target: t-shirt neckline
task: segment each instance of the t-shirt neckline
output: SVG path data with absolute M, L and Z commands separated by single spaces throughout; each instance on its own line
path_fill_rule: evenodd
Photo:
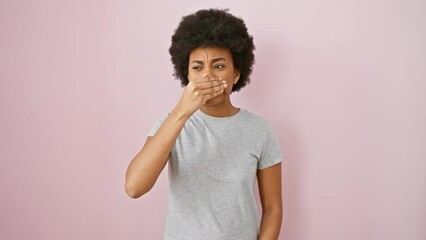
M 233 115 L 224 117 L 217 117 L 209 115 L 205 113 L 199 109 L 195 112 L 199 115 L 204 118 L 209 119 L 215 121 L 224 121 L 233 119 L 237 118 L 242 114 L 244 110 L 243 108 L 239 108 L 239 111 Z

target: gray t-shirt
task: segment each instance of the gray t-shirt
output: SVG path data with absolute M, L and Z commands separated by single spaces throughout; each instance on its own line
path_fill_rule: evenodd
M 186 122 L 172 149 L 168 164 L 169 194 L 167 219 L 164 234 L 164 240 L 257 240 L 260 220 L 257 210 L 254 188 L 257 170 L 266 168 L 281 162 L 283 158 L 279 144 L 273 130 L 266 120 L 242 108 L 237 114 L 229 117 L 214 117 L 197 110 Z M 153 136 L 170 113 L 167 113 L 160 118 L 149 132 L 148 136 Z

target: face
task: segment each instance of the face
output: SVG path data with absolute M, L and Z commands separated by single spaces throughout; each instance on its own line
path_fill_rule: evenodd
M 240 75 L 239 71 L 236 69 L 234 67 L 232 55 L 229 49 L 212 47 L 208 47 L 206 48 L 197 48 L 191 51 L 189 58 L 188 71 L 188 80 L 190 81 L 194 79 L 202 77 L 205 73 L 209 78 L 220 78 L 227 81 L 227 87 L 223 93 L 207 101 L 205 105 L 217 105 L 222 103 L 228 100 L 234 83 L 239 79 Z

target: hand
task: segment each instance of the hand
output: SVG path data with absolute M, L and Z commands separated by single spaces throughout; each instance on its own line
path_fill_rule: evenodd
M 206 103 L 210 99 L 215 97 L 218 95 L 223 93 L 227 86 L 226 81 L 220 78 L 214 77 L 209 77 L 205 74 L 198 78 L 191 80 L 184 89 L 183 93 L 177 105 L 177 107 L 185 116 L 190 117 L 194 112 L 198 110 L 201 105 Z

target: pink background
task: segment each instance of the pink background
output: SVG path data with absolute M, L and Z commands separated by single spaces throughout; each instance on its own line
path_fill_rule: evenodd
M 129 162 L 140 149 L 147 133 L 156 119 L 175 105 L 181 93 L 179 82 L 173 79 L 168 52 L 171 36 L 181 17 L 201 8 L 229 7 L 232 13 L 243 18 L 255 40 L 257 61 L 250 85 L 232 97 L 235 105 L 259 114 L 269 120 L 279 136 L 285 159 L 283 169 L 284 219 L 280 239 L 295 240 L 402 240 L 426 240 L 426 28 L 425 1 L 380 0 L 360 1 L 338 0 L 312 1 L 215 1 L 207 4 L 197 1 L 64 1 L 47 0 L 33 1 L 1 0 L 0 5 L 0 159 L 0 239 L 56 239 L 161 239 L 167 206 L 167 170 L 163 172 L 153 190 L 138 200 L 129 199 L 124 191 L 124 175 Z

